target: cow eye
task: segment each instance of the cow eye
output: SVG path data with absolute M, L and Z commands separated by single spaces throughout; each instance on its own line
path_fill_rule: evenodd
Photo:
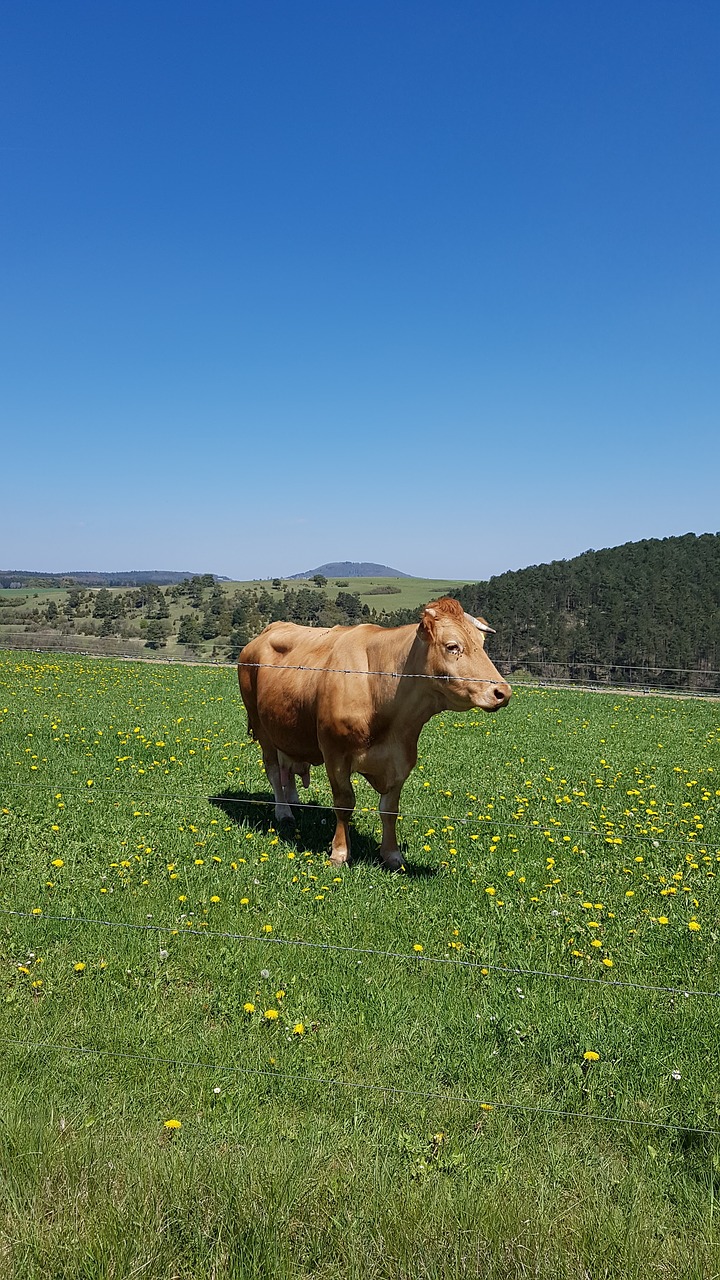
M 451 653 L 455 654 L 459 654 L 461 651 L 460 645 L 456 643 L 448 643 L 446 646 L 446 650 Z

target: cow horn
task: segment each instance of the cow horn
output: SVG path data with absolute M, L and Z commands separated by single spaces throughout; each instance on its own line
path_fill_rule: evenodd
M 485 621 L 472 616 L 465 612 L 465 617 L 479 630 L 484 633 L 496 634 L 495 629 L 489 626 Z

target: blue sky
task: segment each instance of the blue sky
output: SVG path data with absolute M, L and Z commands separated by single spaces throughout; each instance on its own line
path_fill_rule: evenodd
M 54 570 L 164 568 L 212 571 L 242 578 L 294 573 L 334 559 L 379 560 L 415 575 L 476 578 L 633 539 L 720 530 L 719 236 L 720 216 L 720 5 L 692 0 L 407 2 L 164 0 L 20 0 L 0 13 L 0 316 L 3 501 L 0 505 L 0 567 Z

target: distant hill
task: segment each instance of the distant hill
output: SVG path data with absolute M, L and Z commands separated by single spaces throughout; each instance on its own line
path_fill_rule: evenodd
M 62 573 L 51 573 L 36 571 L 22 571 L 0 570 L 0 588 L 19 587 L 61 587 L 71 585 L 116 587 L 135 586 L 145 583 L 153 583 L 157 585 L 171 585 L 197 576 L 190 572 L 168 571 L 155 570 L 151 571 L 104 572 L 100 571 L 70 571 Z M 228 581 L 229 579 L 212 575 L 216 581 Z
M 367 562 L 331 562 L 298 574 L 287 576 L 285 581 L 294 580 L 311 579 L 316 574 L 321 574 L 328 578 L 348 578 L 366 577 L 370 578 L 385 577 L 405 578 L 413 576 L 384 565 Z
M 594 678 L 594 669 L 613 667 L 625 678 L 643 681 L 643 672 L 661 672 L 661 684 L 717 687 L 715 672 L 720 671 L 720 534 L 707 533 L 634 542 L 498 575 L 486 581 L 449 590 L 469 612 L 486 617 L 497 632 L 488 642 L 489 652 L 509 671 L 525 666 L 539 674 L 558 675 L 553 664 L 563 664 L 579 678 Z M 381 620 L 389 626 L 414 621 L 417 611 L 397 610 Z M 707 672 L 707 678 L 682 674 L 687 667 Z

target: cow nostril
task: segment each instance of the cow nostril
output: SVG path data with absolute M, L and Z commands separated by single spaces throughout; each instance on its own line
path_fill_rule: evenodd
M 500 686 L 496 685 L 494 688 L 494 696 L 498 702 L 503 702 L 507 701 L 509 690 L 506 685 Z

